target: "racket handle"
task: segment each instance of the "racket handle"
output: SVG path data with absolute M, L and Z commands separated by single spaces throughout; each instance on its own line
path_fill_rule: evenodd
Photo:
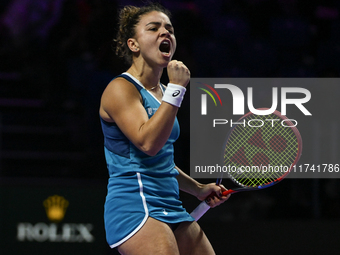
M 223 192 L 222 193 L 223 196 L 226 196 L 230 194 L 236 193 L 237 191 L 230 189 L 228 190 L 227 190 Z
M 210 206 L 204 201 L 202 202 L 194 209 L 190 215 L 194 218 L 195 218 L 195 221 L 198 221 L 210 208 Z

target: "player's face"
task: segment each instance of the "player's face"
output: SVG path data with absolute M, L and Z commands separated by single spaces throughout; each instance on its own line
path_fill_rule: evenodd
M 164 67 L 170 62 L 172 58 L 176 48 L 176 39 L 174 33 L 174 29 L 172 25 L 168 16 L 161 12 L 153 11 L 142 16 L 139 22 L 136 27 L 136 34 L 135 38 L 141 55 L 145 61 L 146 61 L 151 65 L 155 64 Z

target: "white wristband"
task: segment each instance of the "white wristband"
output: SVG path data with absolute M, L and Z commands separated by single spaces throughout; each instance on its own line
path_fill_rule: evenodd
M 169 83 L 168 84 L 162 99 L 163 101 L 175 106 L 180 107 L 186 91 L 186 88 L 177 84 Z

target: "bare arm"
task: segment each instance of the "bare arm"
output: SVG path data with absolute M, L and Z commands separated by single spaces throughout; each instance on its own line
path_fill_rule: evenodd
M 142 151 L 151 156 L 155 155 L 164 145 L 170 136 L 178 109 L 179 108 L 163 101 L 156 113 L 149 119 L 141 101 L 141 96 L 132 84 L 122 78 L 117 78 L 109 84 L 103 93 L 101 101 L 100 114 L 103 119 L 109 122 L 115 122 L 127 138 L 138 148 Z M 177 65 L 171 64 L 169 62 L 168 71 L 170 82 L 180 85 L 185 87 L 190 79 L 190 73 L 184 64 L 176 61 Z
M 209 205 L 212 207 L 219 205 L 229 199 L 230 195 L 224 196 L 222 196 L 222 192 L 226 190 L 226 189 L 223 185 L 219 185 L 219 186 L 214 183 L 204 184 L 202 184 L 198 182 L 189 176 L 176 166 L 175 168 L 178 170 L 179 174 L 177 177 L 177 180 L 179 184 L 179 189 L 196 197 L 200 200 L 202 201 L 206 199 L 212 194 Z

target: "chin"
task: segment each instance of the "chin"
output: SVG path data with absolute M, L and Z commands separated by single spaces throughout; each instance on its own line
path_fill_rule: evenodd
M 166 68 L 171 60 L 171 57 L 169 60 L 165 60 L 159 63 L 159 66 L 163 67 L 161 68 Z
M 170 61 L 168 61 L 161 66 L 164 68 L 166 68 L 168 65 Z

